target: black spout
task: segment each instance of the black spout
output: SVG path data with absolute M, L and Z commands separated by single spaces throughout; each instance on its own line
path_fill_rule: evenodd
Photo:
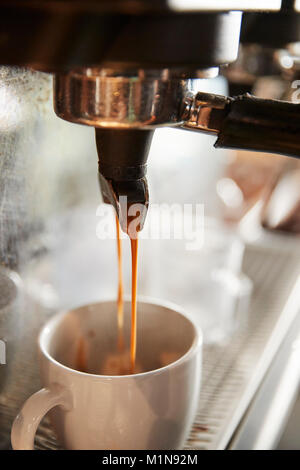
M 138 231 L 143 228 L 149 202 L 147 179 L 146 180 L 147 159 L 150 146 L 154 131 L 149 130 L 123 129 L 106 129 L 96 128 L 96 142 L 99 159 L 99 180 L 104 202 L 112 204 L 115 208 L 123 231 L 128 232 L 128 215 L 135 215 L 127 212 L 133 204 L 137 204 L 136 208 L 139 208 L 139 222 Z

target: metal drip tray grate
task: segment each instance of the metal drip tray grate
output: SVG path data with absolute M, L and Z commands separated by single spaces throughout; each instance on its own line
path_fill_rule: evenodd
M 283 252 L 252 247 L 248 247 L 246 253 L 244 264 L 244 271 L 254 282 L 254 290 L 249 315 L 249 322 L 246 330 L 232 338 L 229 345 L 221 347 L 205 347 L 203 362 L 204 366 L 202 388 L 199 411 L 192 431 L 186 449 L 225 449 L 233 434 L 268 367 L 275 353 L 299 307 L 296 285 L 300 270 L 300 258 L 299 253 Z
M 298 308 L 296 283 L 300 272 L 300 251 L 282 251 L 250 246 L 246 250 L 243 270 L 254 282 L 254 291 L 250 307 L 248 328 L 231 339 L 230 344 L 222 346 L 208 346 L 204 347 L 202 387 L 198 414 L 185 449 L 224 449 L 228 444 L 261 381 L 289 326 L 297 312 Z M 36 448 L 41 449 L 58 449 L 57 443 L 46 417 L 39 429 L 36 440 Z

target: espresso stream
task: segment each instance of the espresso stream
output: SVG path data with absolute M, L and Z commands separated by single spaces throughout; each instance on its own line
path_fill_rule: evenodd
M 123 333 L 124 313 L 124 291 L 123 280 L 122 257 L 122 243 L 120 235 L 120 226 L 119 221 L 117 215 L 115 216 L 116 224 L 117 251 L 118 257 L 118 284 L 117 305 L 117 309 L 118 331 L 118 350 L 121 354 L 124 350 L 124 337 Z
M 130 353 L 130 357 L 131 373 L 134 373 L 135 369 L 136 357 L 136 350 L 137 328 L 137 270 L 138 248 L 138 238 L 130 238 L 131 244 L 132 268 L 132 288 L 131 311 L 131 336 Z
M 137 322 L 137 270 L 138 248 L 138 239 L 136 233 L 136 238 L 132 238 L 128 233 L 131 245 L 132 269 L 132 278 L 131 301 L 131 328 L 130 351 L 130 372 L 134 374 L 135 368 L 136 354 Z M 117 307 L 118 319 L 118 346 L 119 352 L 122 356 L 124 353 L 124 339 L 123 326 L 124 322 L 123 318 L 124 314 L 124 306 L 122 264 L 122 242 L 120 236 L 120 225 L 117 215 L 116 218 L 117 249 L 118 255 L 118 290 Z
M 118 264 L 118 289 L 117 304 L 118 326 L 118 349 L 120 356 L 120 363 L 123 363 L 120 367 L 120 373 L 124 373 L 128 372 L 126 365 L 126 355 L 124 341 L 124 334 L 123 330 L 124 322 L 124 294 L 122 264 L 122 241 L 120 235 L 120 223 L 116 214 L 116 228 L 117 242 Z M 136 342 L 137 334 L 136 330 L 137 320 L 137 270 L 138 248 L 138 238 L 133 238 L 129 235 L 131 246 L 132 268 L 132 277 L 131 322 L 130 356 L 130 372 L 134 373 L 135 369 L 136 353 Z
M 107 375 L 118 375 L 133 374 L 136 370 L 136 353 L 137 331 L 137 277 L 138 243 L 137 232 L 135 239 L 129 235 L 131 246 L 132 268 L 131 317 L 130 353 L 125 350 L 124 331 L 124 289 L 123 280 L 122 257 L 122 244 L 119 221 L 116 214 L 116 234 L 117 244 L 118 266 L 118 280 L 117 303 L 117 319 L 118 331 L 117 350 L 116 354 L 110 354 L 106 359 L 102 365 L 99 373 Z M 85 337 L 80 337 L 77 349 L 76 366 L 77 370 L 84 372 L 88 372 L 88 356 L 87 351 L 88 345 Z

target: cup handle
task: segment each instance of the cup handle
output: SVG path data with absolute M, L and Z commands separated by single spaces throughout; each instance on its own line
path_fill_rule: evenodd
M 13 450 L 34 450 L 34 440 L 37 429 L 43 417 L 53 408 L 57 406 L 62 406 L 64 410 L 68 411 L 72 409 L 72 401 L 70 393 L 63 387 L 61 385 L 55 384 L 50 389 L 44 388 L 33 394 L 25 403 L 13 423 L 11 433 L 11 442 Z

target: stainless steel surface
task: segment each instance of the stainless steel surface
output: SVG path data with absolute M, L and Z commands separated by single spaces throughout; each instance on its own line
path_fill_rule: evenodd
M 99 127 L 114 128 L 142 128 L 177 125 L 182 121 L 181 114 L 184 99 L 188 92 L 188 79 L 173 73 L 169 70 L 137 70 L 132 72 L 116 71 L 112 69 L 88 68 L 87 69 L 75 70 L 65 74 L 57 74 L 55 78 L 54 93 L 54 104 L 56 115 L 68 121 Z M 218 72 L 218 68 L 199 71 L 198 77 L 205 78 L 215 76 Z
M 243 270 L 254 280 L 254 292 L 250 312 L 248 328 L 234 336 L 229 344 L 221 346 L 208 346 L 204 348 L 204 362 L 203 383 L 198 414 L 186 448 L 191 449 L 222 449 L 226 448 L 243 417 L 279 347 L 297 313 L 299 304 L 299 291 L 294 287 L 299 276 L 300 252 L 293 246 L 290 250 L 286 250 L 286 240 L 279 237 L 279 242 L 275 250 L 270 245 L 265 247 L 247 246 Z M 48 419 L 39 428 L 36 444 L 38 449 L 57 449 L 58 447 Z
M 1 424 L 0 435 L 0 450 L 8 449 L 10 445 L 10 430 L 14 419 L 20 408 L 29 395 L 35 392 L 40 386 L 37 363 L 36 350 L 36 339 L 38 332 L 45 320 L 45 316 L 41 314 L 42 312 L 41 308 L 27 296 L 23 296 L 18 302 L 20 305 L 15 305 L 12 311 L 14 321 L 14 325 L 5 324 L 6 332 L 10 328 L 10 337 L 7 343 L 7 349 L 14 347 L 14 350 L 10 352 L 5 366 L 1 366 L 7 368 L 7 374 L 4 385 L 0 379 L 0 420 Z M 2 338 L 2 328 L 0 324 L 0 338 Z
M 221 95 L 217 95 L 208 93 L 199 92 L 194 96 L 187 96 L 185 100 L 185 108 L 183 114 L 184 122 L 182 126 L 183 129 L 204 131 L 209 133 L 216 134 L 220 131 L 222 124 L 226 114 L 225 112 L 225 108 L 230 102 L 230 98 Z
M 299 309 L 299 291 L 296 287 L 296 283 L 299 277 L 300 255 L 298 250 L 287 252 L 270 248 L 248 247 L 246 253 L 244 270 L 254 281 L 254 291 L 250 312 L 248 329 L 236 336 L 227 347 L 206 349 L 204 357 L 204 378 L 199 413 L 188 444 L 188 448 L 201 449 L 223 449 L 227 447 L 255 393 L 275 355 L 282 340 L 286 334 Z M 284 244 L 284 238 L 280 243 Z
M 276 449 L 279 441 L 298 396 L 300 382 L 300 309 L 298 314 L 273 361 L 271 366 L 267 373 L 244 418 L 231 443 L 230 448 L 236 450 L 250 449 L 253 450 L 269 450 Z
M 97 185 L 97 153 L 93 144 L 94 130 L 81 126 L 73 126 L 57 118 L 53 111 L 52 98 L 52 81 L 50 75 L 14 67 L 0 67 L 0 145 L 1 149 L 0 168 L 0 264 L 20 272 L 32 262 L 52 242 L 44 237 L 43 227 L 50 214 L 58 212 L 64 207 L 92 200 L 97 204 L 99 200 L 99 189 Z M 0 365 L 0 429 L 9 429 L 17 410 L 25 399 L 39 387 L 37 365 L 35 353 L 37 332 L 45 320 L 45 310 L 37 307 L 32 300 L 26 299 L 23 309 L 18 309 L 16 305 L 11 309 L 7 309 L 4 321 L 0 307 L 0 341 L 10 335 L 10 346 L 19 350 L 9 356 L 9 363 L 5 366 Z M 2 378 L 5 368 L 10 377 L 9 383 L 5 381 L 5 397 Z M 4 293 L 0 282 L 0 302 Z M 4 445 L 0 436 L 0 448 Z M 10 396 L 7 400 L 8 387 Z
M 280 441 L 277 446 L 277 450 L 300 450 L 300 395 L 298 395 L 296 402 L 291 412 L 289 419 L 283 432 Z
M 15 272 L 1 267 L 0 272 L 0 421 L 1 425 L 0 430 L 0 450 L 6 447 L 11 424 L 7 419 L 7 415 L 5 408 L 10 401 L 11 396 L 14 392 L 14 374 L 17 363 L 21 353 L 21 339 L 23 327 L 23 306 L 22 304 L 23 292 L 21 280 Z M 22 389 L 15 395 L 15 404 L 10 405 L 15 414 L 22 402 Z
M 34 185 L 35 179 L 31 168 L 37 169 L 38 165 L 36 156 L 40 154 L 43 143 L 41 136 L 42 124 L 52 112 L 51 107 L 51 79 L 48 75 L 27 70 L 21 68 L 0 66 L 0 146 L 1 150 L 0 167 L 0 262 L 14 269 L 26 256 L 25 250 L 21 250 L 21 244 L 28 236 L 31 231 L 32 217 L 30 210 L 30 190 Z

